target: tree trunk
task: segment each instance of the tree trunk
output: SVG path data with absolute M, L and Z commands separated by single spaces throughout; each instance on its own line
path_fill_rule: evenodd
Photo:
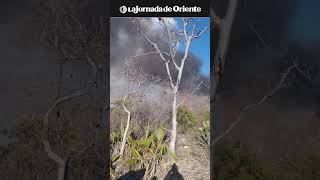
M 219 27 L 220 35 L 219 40 L 216 51 L 214 57 L 214 61 L 213 63 L 215 67 L 219 69 L 217 73 L 216 72 L 212 73 L 213 76 L 212 81 L 213 79 L 212 87 L 212 91 L 211 98 L 214 99 L 216 95 L 216 93 L 221 76 L 224 70 L 224 66 L 225 64 L 227 51 L 231 34 L 232 28 L 232 27 L 236 13 L 237 4 L 238 0 L 230 0 L 229 3 L 225 18 L 220 22 Z
M 210 84 L 213 85 L 209 87 L 211 87 L 210 102 L 211 116 L 210 127 L 211 131 L 209 136 L 214 137 L 216 136 L 215 126 L 216 124 L 215 120 L 216 116 L 216 107 L 215 105 L 218 86 L 222 77 L 221 77 L 223 73 L 226 60 L 226 56 L 230 38 L 233 24 L 236 13 L 237 6 L 238 0 L 230 0 L 228 4 L 228 8 L 225 16 L 223 20 L 221 21 L 220 19 L 219 29 L 220 35 L 217 48 L 215 52 L 213 61 L 214 69 L 218 69 L 211 73 L 211 80 Z M 213 143 L 213 141 L 215 138 L 211 138 L 210 142 L 211 145 L 210 150 L 211 148 L 210 155 L 210 163 L 211 171 L 215 175 L 216 173 L 214 168 L 215 164 L 215 158 L 214 154 L 215 150 Z
M 126 142 L 127 136 L 129 129 L 131 117 L 131 115 L 130 111 L 128 111 L 125 107 L 124 105 L 125 110 L 127 113 L 128 114 L 126 127 L 124 132 L 122 141 L 121 145 L 120 154 L 122 157 L 124 150 L 124 149 Z
M 177 133 L 177 96 L 178 86 L 176 86 L 173 91 L 172 108 L 172 132 L 170 146 L 171 150 L 175 153 L 175 149 Z
M 58 172 L 58 176 L 57 180 L 64 180 L 65 176 L 65 164 L 59 164 Z

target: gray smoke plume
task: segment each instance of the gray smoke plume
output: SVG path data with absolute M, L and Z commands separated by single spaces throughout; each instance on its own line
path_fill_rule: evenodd
M 110 61 L 111 71 L 114 72 L 113 69 L 118 69 L 123 63 L 126 57 L 131 56 L 137 55 L 142 53 L 151 52 L 153 48 L 143 38 L 139 33 L 134 25 L 129 18 L 111 18 L 110 23 L 110 55 Z M 209 81 L 208 77 L 203 76 L 200 72 L 201 65 L 201 60 L 197 57 L 191 53 L 186 63 L 181 85 L 182 89 L 190 89 L 196 87 L 197 83 L 204 80 L 207 85 Z M 154 76 L 159 77 L 162 81 L 167 81 L 168 79 L 165 66 L 162 61 L 158 55 L 150 55 L 146 56 L 143 56 L 136 60 L 137 64 L 142 68 L 145 73 Z M 164 39 L 165 35 L 158 18 L 144 18 L 141 22 L 142 26 L 148 37 L 157 42 L 159 47 L 165 51 L 168 51 L 167 43 Z M 201 88 L 199 92 L 209 94 L 208 88 Z M 177 52 L 177 59 L 181 59 L 182 55 L 182 52 Z M 111 74 L 111 79 L 113 75 L 118 76 L 117 74 Z

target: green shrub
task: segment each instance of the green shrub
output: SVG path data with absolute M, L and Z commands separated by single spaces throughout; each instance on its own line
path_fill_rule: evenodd
M 120 155 L 115 153 L 112 154 L 112 165 L 110 169 L 111 175 L 116 176 L 117 173 L 120 174 L 130 171 L 135 170 L 146 169 L 145 173 L 145 177 L 150 177 L 154 176 L 156 172 L 156 168 L 159 167 L 160 163 L 165 157 L 167 155 L 171 156 L 173 159 L 177 159 L 175 155 L 169 148 L 164 129 L 161 125 L 156 131 L 152 132 L 149 128 L 145 128 L 145 136 L 141 138 L 135 138 L 131 133 L 128 137 L 127 142 L 124 153 L 120 158 Z M 111 133 L 111 140 L 120 139 L 115 137 L 116 133 Z M 121 170 L 116 170 L 119 172 L 114 172 L 117 167 L 121 167 Z
M 320 154 L 307 154 L 304 152 L 297 152 L 281 159 L 281 161 L 274 162 L 270 161 L 262 161 L 258 159 L 254 153 L 250 153 L 248 149 L 242 144 L 238 143 L 232 143 L 225 141 L 220 143 L 215 146 L 215 163 L 214 172 L 215 176 L 214 179 L 221 180 L 305 180 L 316 180 L 320 179 L 320 170 L 319 166 L 320 160 Z
M 285 162 L 286 160 L 288 164 L 295 169 L 297 179 L 309 179 L 311 180 L 316 179 L 320 179 L 320 165 L 319 167 L 320 159 L 320 154 L 318 153 L 312 154 L 308 154 L 301 152 L 299 154 L 297 153 L 292 154 L 285 158 Z
M 266 162 L 262 162 L 257 159 L 255 154 L 249 152 L 249 151 L 243 144 L 237 143 L 232 144 L 228 142 L 223 142 L 216 145 L 216 156 L 215 173 L 216 179 L 223 180 L 279 180 L 283 179 L 279 170 L 272 166 L 267 164 Z
M 200 145 L 201 145 L 208 148 L 210 147 L 210 112 L 208 111 L 206 111 L 203 116 L 204 118 L 202 122 L 202 124 L 199 128 L 199 135 L 198 137 Z
M 1 179 L 38 179 L 55 179 L 57 175 L 56 174 L 57 164 L 51 159 L 49 157 L 43 146 L 43 117 L 25 114 L 27 115 L 19 116 L 8 131 L 4 131 L 10 140 L 9 144 L 6 146 L 0 147 L 0 169 Z M 61 122 L 62 128 L 60 130 L 60 121 L 50 121 L 49 138 L 53 151 L 59 154 L 58 147 L 62 144 L 64 157 L 70 157 L 72 164 L 72 168 L 69 169 L 69 179 L 83 179 L 83 172 L 88 171 L 90 166 L 98 167 L 99 169 L 104 167 L 103 160 L 100 155 L 105 155 L 103 148 L 99 149 L 105 140 L 105 130 L 95 129 L 95 133 L 100 134 L 102 136 L 97 135 L 96 145 L 89 148 L 86 145 L 93 142 L 87 140 L 86 136 L 82 136 L 84 131 L 80 131 L 80 123 L 76 124 L 73 124 L 68 121 Z M 96 179 L 97 174 L 91 174 L 89 179 Z M 91 131 L 87 132 L 91 134 Z
M 196 114 L 191 111 L 188 107 L 184 106 L 180 107 L 179 107 L 177 111 L 177 119 L 179 132 L 184 133 L 185 133 L 189 130 L 196 125 L 197 119 L 197 118 Z

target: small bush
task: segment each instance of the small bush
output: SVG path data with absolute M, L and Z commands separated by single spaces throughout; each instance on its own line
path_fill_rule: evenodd
M 311 180 L 316 179 L 320 179 L 320 165 L 319 167 L 320 159 L 320 155 L 319 153 L 311 154 L 307 154 L 303 152 L 298 152 L 300 153 L 294 153 L 289 155 L 285 158 L 284 158 L 290 166 L 294 168 L 296 172 L 296 175 L 297 179 L 309 179 Z
M 203 114 L 203 119 L 202 124 L 199 128 L 199 135 L 198 137 L 200 145 L 201 145 L 208 148 L 210 147 L 210 113 L 209 111 L 205 111 Z
M 179 132 L 184 133 L 185 133 L 189 130 L 196 125 L 197 120 L 197 116 L 187 107 L 185 106 L 181 106 L 183 107 L 179 107 L 177 113 L 177 119 L 179 130 Z
M 248 148 L 244 145 L 240 143 L 232 143 L 229 141 L 225 141 L 220 143 L 215 146 L 215 168 L 214 172 L 215 176 L 214 179 L 223 180 L 316 180 L 320 179 L 320 170 L 319 165 L 320 161 L 320 157 L 319 153 L 315 153 L 307 154 L 304 152 L 296 152 L 292 154 L 290 153 L 284 157 L 279 161 L 274 162 L 272 161 L 261 160 L 257 158 L 256 154 L 250 152 Z
M 259 161 L 255 154 L 249 152 L 249 151 L 243 144 L 239 143 L 235 143 L 231 144 L 230 142 L 223 142 L 216 145 L 216 151 L 215 178 L 221 180 L 277 180 L 283 179 L 282 173 L 275 166 L 270 164 L 268 166 L 267 162 L 263 162 Z
M 138 170 L 145 169 L 145 177 L 151 177 L 155 175 L 157 169 L 160 165 L 160 162 L 168 155 L 175 159 L 177 159 L 175 155 L 169 148 L 164 129 L 160 126 L 156 131 L 152 132 L 149 128 L 146 128 L 144 137 L 139 138 L 135 138 L 132 134 L 128 136 L 127 144 L 126 144 L 124 153 L 120 158 L 120 155 L 113 151 L 112 156 L 112 164 L 110 170 L 112 176 L 116 176 L 134 170 Z M 116 139 L 120 140 L 119 133 L 111 133 L 110 137 L 114 146 Z

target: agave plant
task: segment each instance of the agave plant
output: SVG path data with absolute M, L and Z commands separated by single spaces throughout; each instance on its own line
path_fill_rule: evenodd
M 210 145 L 210 121 L 208 120 L 206 120 L 202 122 L 202 126 L 199 129 L 199 135 L 198 137 L 200 145 L 207 147 L 211 146 Z
M 131 134 L 128 138 L 127 143 L 124 154 L 121 157 L 117 155 L 112 155 L 112 163 L 118 165 L 116 166 L 121 166 L 128 170 L 134 170 L 145 169 L 145 177 L 149 177 L 155 175 L 156 169 L 167 154 L 173 159 L 175 160 L 177 159 L 174 153 L 170 149 L 168 145 L 168 139 L 165 138 L 165 130 L 161 125 L 158 129 L 153 132 L 148 128 L 145 128 L 144 136 L 140 138 L 136 139 L 131 136 Z

